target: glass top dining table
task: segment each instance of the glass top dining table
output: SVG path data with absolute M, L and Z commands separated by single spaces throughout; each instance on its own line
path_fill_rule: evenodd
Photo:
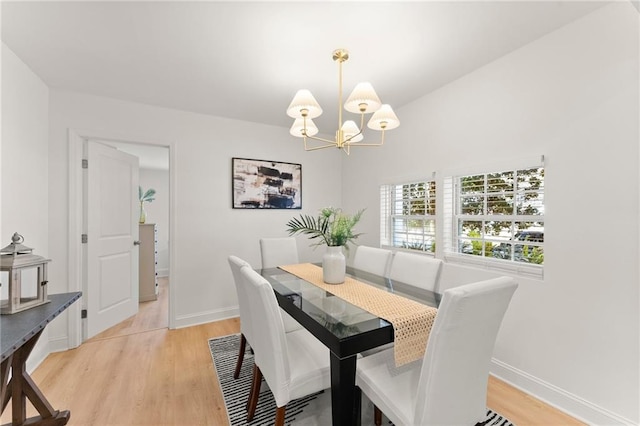
M 330 292 L 279 268 L 267 268 L 256 270 L 272 285 L 280 307 L 288 313 L 325 345 L 330 351 L 332 418 L 332 425 L 346 425 L 351 426 L 360 424 L 360 395 L 355 386 L 356 361 L 359 353 L 393 342 L 394 338 L 393 326 L 387 321 L 341 299 Z M 438 307 L 441 298 L 440 294 L 352 268 L 347 266 L 347 275 L 361 282 L 433 307 Z

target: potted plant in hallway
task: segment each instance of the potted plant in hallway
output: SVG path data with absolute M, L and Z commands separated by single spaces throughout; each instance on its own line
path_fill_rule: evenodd
M 344 282 L 346 271 L 346 260 L 342 248 L 349 248 L 348 244 L 353 242 L 360 234 L 353 233 L 353 228 L 360 220 L 364 210 L 359 211 L 353 215 L 344 214 L 340 208 L 327 207 L 322 209 L 317 217 L 306 215 L 291 219 L 287 224 L 289 235 L 301 234 L 308 235 L 309 239 L 314 240 L 313 246 L 326 245 L 327 249 L 323 257 L 323 282 L 330 284 L 339 284 Z
M 140 210 L 139 223 L 143 225 L 146 221 L 146 213 L 144 209 L 144 202 L 150 202 L 154 201 L 154 197 L 156 192 L 155 189 L 151 188 L 144 192 L 142 188 L 143 187 L 139 186 L 139 194 Z

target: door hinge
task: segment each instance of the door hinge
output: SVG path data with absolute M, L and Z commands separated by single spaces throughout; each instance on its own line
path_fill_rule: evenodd
M 83 319 L 87 318 L 87 309 L 82 309 L 81 312 L 81 319 Z
M 88 159 L 82 159 L 82 168 L 84 169 L 88 169 Z
M 88 243 L 88 235 L 86 234 L 82 234 L 81 237 L 81 243 L 85 244 Z

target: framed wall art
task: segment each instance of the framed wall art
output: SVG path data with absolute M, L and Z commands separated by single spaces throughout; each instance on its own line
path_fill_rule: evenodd
M 232 208 L 237 209 L 301 209 L 301 164 L 274 161 L 239 158 L 233 157 L 232 162 Z

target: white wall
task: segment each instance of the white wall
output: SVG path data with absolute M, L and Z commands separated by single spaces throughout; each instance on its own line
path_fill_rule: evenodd
M 155 200 L 152 202 L 145 202 L 144 207 L 147 217 L 146 223 L 155 223 L 157 232 L 157 242 L 156 246 L 157 256 L 157 263 L 156 270 L 158 276 L 168 276 L 169 272 L 169 174 L 168 170 L 162 170 L 142 168 L 139 171 L 139 183 L 145 191 L 151 188 L 156 190 Z
M 8 245 L 14 232 L 20 233 L 25 239 L 24 244 L 34 249 L 34 254 L 52 259 L 51 268 L 58 264 L 59 258 L 49 250 L 48 219 L 49 196 L 47 183 L 48 165 L 48 102 L 49 90 L 39 77 L 35 74 L 2 42 L 2 69 L 1 84 L 2 88 L 1 173 L 1 199 L 0 248 Z M 28 363 L 28 368 L 40 362 L 47 354 L 48 328 L 46 328 Z M 65 319 L 59 318 L 55 323 L 62 322 L 66 332 Z M 3 290 L 7 283 L 3 277 Z
M 638 12 L 627 2 L 611 5 L 542 38 L 398 110 L 402 126 L 388 135 L 388 143 L 379 151 L 360 151 L 343 163 L 343 207 L 351 210 L 378 204 L 378 184 L 429 177 L 432 172 L 541 154 L 546 157 L 545 196 L 545 280 L 519 279 L 520 284 L 505 319 L 495 348 L 493 372 L 578 416 L 596 424 L 639 423 L 639 326 L 638 225 L 639 163 Z M 442 279 L 454 285 L 491 276 L 488 272 L 447 264 Z M 379 215 L 377 210 L 359 230 L 366 232 L 366 244 L 379 245 Z
M 378 185 L 385 181 L 429 177 L 433 171 L 543 153 L 546 157 L 546 260 L 544 281 L 520 279 L 520 286 L 505 319 L 496 347 L 494 371 L 532 392 L 595 424 L 639 423 L 638 262 L 639 165 L 638 138 L 638 13 L 625 1 L 600 10 L 398 110 L 402 126 L 390 133 L 385 147 L 359 150 L 346 159 L 333 150 L 305 154 L 285 129 L 64 92 L 51 91 L 3 45 L 2 50 L 2 133 L 1 238 L 4 246 L 15 227 L 39 253 L 51 257 L 50 289 L 54 292 L 67 291 L 68 128 L 123 140 L 169 145 L 175 150 L 176 196 L 175 254 L 172 272 L 176 291 L 174 309 L 177 325 L 186 325 L 232 314 L 237 303 L 225 257 L 231 252 L 259 266 L 258 237 L 285 235 L 284 224 L 296 211 L 241 211 L 231 209 L 230 158 L 236 156 L 303 163 L 303 213 L 315 213 L 321 206 L 341 204 L 347 211 L 368 208 L 358 230 L 366 233 L 359 242 L 376 246 L 379 240 Z M 492 274 L 446 264 L 444 279 L 455 285 Z M 65 339 L 68 328 L 58 320 L 48 328 L 52 341 Z M 301 238 L 302 260 L 319 260 L 322 252 L 309 250 Z M 593 175 L 588 184 L 576 185 L 579 172 Z M 28 170 L 30 179 L 14 180 L 16 169 Z M 342 172 L 329 168 L 342 160 Z M 595 213 L 602 227 L 584 213 Z M 603 208 L 595 211 L 594 198 Z
M 175 201 L 175 233 L 171 234 L 172 254 L 171 267 L 172 311 L 178 327 L 237 315 L 237 300 L 227 260 L 229 254 L 240 256 L 256 267 L 260 265 L 258 239 L 263 236 L 286 236 L 285 223 L 293 216 L 299 214 L 301 210 L 235 210 L 231 208 L 231 157 L 242 157 L 302 163 L 303 213 L 315 214 L 322 206 L 339 204 L 342 194 L 340 169 L 330 169 L 340 154 L 337 150 L 308 153 L 288 134 L 288 129 L 154 107 L 122 101 L 52 90 L 50 108 L 50 197 L 58 201 L 50 207 L 50 238 L 52 251 L 63 254 L 67 252 L 68 180 L 68 128 L 79 129 L 83 133 L 131 142 L 154 143 L 169 146 L 176 152 L 170 167 L 176 174 L 175 191 L 171 194 Z M 311 251 L 303 237 L 299 242 L 302 260 L 320 260 L 322 251 Z M 58 268 L 55 272 L 55 280 L 64 283 L 69 275 L 66 268 Z M 66 265 L 66 254 L 64 260 L 60 265 Z

